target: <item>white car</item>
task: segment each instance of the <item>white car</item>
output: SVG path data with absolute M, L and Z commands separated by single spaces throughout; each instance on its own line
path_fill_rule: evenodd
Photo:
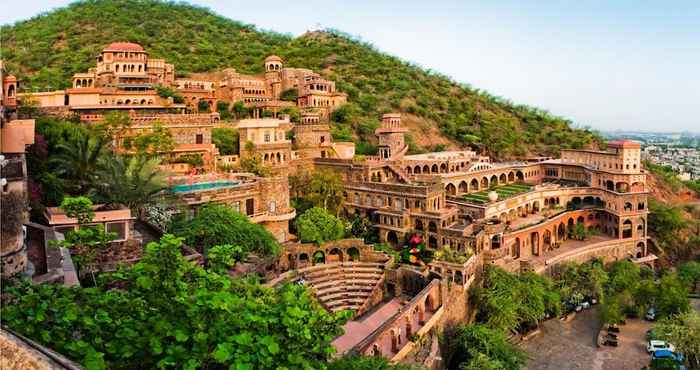
M 662 340 L 650 340 L 648 343 L 647 347 L 647 351 L 648 353 L 652 353 L 658 350 L 667 350 L 673 352 L 675 352 L 675 348 L 673 344 L 667 342 Z

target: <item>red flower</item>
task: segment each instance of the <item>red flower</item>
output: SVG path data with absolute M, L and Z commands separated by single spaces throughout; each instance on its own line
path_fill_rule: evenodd
M 420 244 L 422 241 L 421 237 L 417 234 L 415 234 L 410 238 L 409 243 L 409 244 L 416 245 L 416 244 Z

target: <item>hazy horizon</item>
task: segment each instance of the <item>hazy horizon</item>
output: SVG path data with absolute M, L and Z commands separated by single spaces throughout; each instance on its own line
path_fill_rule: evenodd
M 227 18 L 255 25 L 260 29 L 299 35 L 307 31 L 322 28 L 334 28 L 369 42 L 382 51 L 451 77 L 455 80 L 506 98 L 514 102 L 538 107 L 570 119 L 579 127 L 588 126 L 603 131 L 626 130 L 666 132 L 700 131 L 700 125 L 693 113 L 700 98 L 700 49 L 696 46 L 700 37 L 700 2 L 682 1 L 641 3 L 625 1 L 580 4 L 549 1 L 525 2 L 389 1 L 377 3 L 366 0 L 355 1 L 351 10 L 341 2 L 312 0 L 290 7 L 288 2 L 271 1 L 251 3 L 220 0 L 195 0 L 188 3 L 206 7 Z M 0 25 L 26 19 L 72 2 L 63 0 L 27 0 L 14 4 L 11 12 L 0 13 Z

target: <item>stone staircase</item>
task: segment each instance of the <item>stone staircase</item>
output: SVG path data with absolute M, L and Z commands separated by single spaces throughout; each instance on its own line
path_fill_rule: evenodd
M 318 265 L 305 269 L 301 274 L 308 286 L 314 290 L 318 299 L 324 307 L 333 312 L 345 310 L 356 310 L 362 306 L 382 278 L 384 271 L 384 265 L 380 263 L 364 262 L 341 262 Z
M 409 176 L 407 172 L 401 168 L 393 164 L 389 164 L 388 166 L 393 172 L 397 174 L 397 175 L 402 181 L 406 183 L 410 183 L 411 181 Z

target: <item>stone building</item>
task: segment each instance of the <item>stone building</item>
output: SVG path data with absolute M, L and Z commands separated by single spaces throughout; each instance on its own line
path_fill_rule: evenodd
M 297 105 L 304 111 L 314 111 L 327 120 L 331 112 L 347 102 L 347 94 L 336 91 L 335 82 L 323 79 L 320 75 L 308 69 L 285 67 L 282 58 L 272 54 L 264 60 L 264 73 L 260 75 L 247 75 L 239 73 L 234 68 L 224 69 L 224 76 L 220 82 L 216 92 L 217 98 L 233 103 L 242 102 L 253 109 L 253 118 L 261 118 L 264 110 L 271 112 L 276 116 L 278 111 L 283 108 Z M 283 94 L 294 91 L 295 101 L 285 101 L 281 99 L 290 99 Z
M 379 230 L 380 239 L 398 247 L 413 233 L 422 234 L 430 248 L 438 249 L 446 247 L 468 254 L 480 253 L 493 262 L 515 271 L 524 266 L 540 269 L 547 265 L 548 258 L 565 253 L 575 253 L 581 245 L 595 245 L 603 258 L 613 259 L 628 258 L 648 263 L 646 224 L 648 215 L 646 176 L 641 168 L 639 144 L 627 141 L 610 142 L 606 151 L 564 150 L 561 159 L 540 158 L 535 161 L 504 163 L 493 163 L 471 151 L 430 153 L 406 156 L 399 115 L 384 115 L 382 127 L 376 131 L 380 139 L 379 156 L 358 160 L 315 159 L 315 167 L 332 169 L 340 173 L 345 185 L 345 209 L 348 215 L 358 215 L 369 218 Z M 592 236 L 585 243 L 574 243 L 572 234 L 581 227 Z
M 58 113 L 75 112 L 89 116 L 107 110 L 140 110 L 153 112 L 185 108 L 186 104 L 175 104 L 172 99 L 159 96 L 155 86 L 176 87 L 174 65 L 166 63 L 163 59 L 151 59 L 141 45 L 128 42 L 114 42 L 105 47 L 96 58 L 96 66 L 83 73 L 76 73 L 72 79 L 72 86 L 64 90 L 21 94 L 24 98 L 32 100 L 41 108 L 49 112 Z
M 291 142 L 287 137 L 287 133 L 291 128 L 290 118 L 286 116 L 281 118 L 249 119 L 240 120 L 237 125 L 239 136 L 239 156 L 243 158 L 253 155 L 258 156 L 264 165 L 271 167 L 283 167 L 288 165 L 292 161 Z
M 2 84 L 0 95 L 0 147 L 0 195 L 1 212 L 0 259 L 2 263 L 2 275 L 6 276 L 25 271 L 28 263 L 25 239 L 26 228 L 24 224 L 28 219 L 28 195 L 26 155 L 26 147 L 34 143 L 34 120 L 21 120 L 15 119 L 17 106 L 16 93 L 18 85 L 17 78 L 6 73 L 0 60 L 0 80 Z
M 190 176 L 171 179 L 171 189 L 173 193 L 187 208 L 188 212 L 195 213 L 198 208 L 209 203 L 215 203 L 228 205 L 234 210 L 249 217 L 252 222 L 260 224 L 273 234 L 278 241 L 284 242 L 290 239 L 289 228 L 289 223 L 296 215 L 295 209 L 290 205 L 289 192 L 289 185 L 287 176 L 264 177 L 257 177 L 251 174 L 231 174 Z

